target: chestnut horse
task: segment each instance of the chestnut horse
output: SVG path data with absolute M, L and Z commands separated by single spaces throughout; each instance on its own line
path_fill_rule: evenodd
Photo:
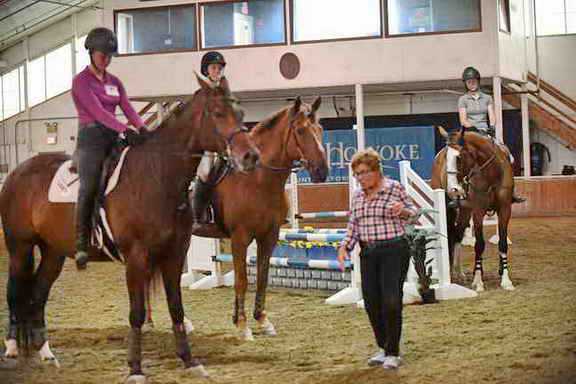
M 204 367 L 192 357 L 183 324 L 184 313 L 181 297 L 180 284 L 182 269 L 191 234 L 192 216 L 177 209 L 185 198 L 185 190 L 194 176 L 203 150 L 226 152 L 240 171 L 254 170 L 258 155 L 243 124 L 243 112 L 229 90 L 227 80 L 215 89 L 198 77 L 199 88 L 191 99 L 166 119 L 144 144 L 133 148 L 127 153 L 121 177 L 116 187 L 106 198 L 105 205 L 109 223 L 116 245 L 126 261 L 126 276 L 130 302 L 128 345 L 129 382 L 146 382 L 141 367 L 141 328 L 145 318 L 145 290 L 151 278 L 157 274 L 162 276 L 175 336 L 176 352 L 188 369 L 205 375 Z M 70 156 L 58 154 L 45 154 L 31 158 L 17 167 L 6 180 L 0 196 L 0 209 L 9 257 L 8 302 L 10 314 L 6 357 L 16 357 L 18 353 L 17 340 L 30 342 L 40 353 L 42 360 L 48 360 L 58 367 L 58 362 L 49 348 L 44 311 L 51 287 L 60 274 L 66 258 L 74 256 L 74 204 L 48 202 L 48 188 L 56 171 Z M 39 246 L 41 257 L 38 267 L 34 270 L 34 246 Z
M 200 230 L 194 234 L 207 237 L 230 237 L 232 250 L 235 276 L 235 303 L 233 321 L 244 340 L 253 340 L 252 331 L 248 325 L 245 310 L 245 299 L 247 288 L 247 247 L 255 239 L 257 243 L 257 284 L 253 316 L 264 334 L 276 335 L 275 328 L 268 318 L 265 309 L 265 302 L 268 279 L 270 258 L 278 240 L 280 227 L 285 223 L 288 211 L 288 205 L 285 194 L 285 184 L 295 161 L 301 160 L 310 175 L 313 182 L 324 182 L 328 174 L 328 168 L 325 150 L 322 145 L 322 128 L 315 115 L 321 103 L 320 97 L 310 106 L 302 102 L 297 98 L 293 105 L 282 110 L 270 118 L 256 125 L 250 132 L 250 137 L 261 152 L 260 162 L 255 171 L 249 174 L 234 173 L 227 176 L 216 186 L 213 203 L 216 224 L 220 230 L 212 233 Z
M 498 245 L 500 258 L 499 274 L 501 278 L 501 288 L 508 290 L 514 290 L 514 286 L 509 276 L 508 261 L 508 247 L 507 238 L 509 221 L 511 216 L 511 208 L 514 184 L 512 167 L 508 159 L 508 154 L 495 144 L 492 139 L 475 132 L 456 131 L 448 135 L 443 129 L 439 130 L 448 140 L 447 144 L 460 152 L 457 160 L 458 180 L 462 184 L 466 194 L 465 199 L 458 201 L 458 208 L 447 208 L 448 235 L 451 259 L 451 274 L 457 278 L 462 278 L 461 263 L 461 241 L 472 217 L 474 226 L 475 244 L 475 262 L 474 266 L 472 288 L 479 292 L 484 291 L 482 257 L 485 247 L 483 232 L 483 220 L 488 211 L 495 211 L 498 216 L 498 231 L 499 241 Z M 431 184 L 432 188 L 446 188 L 446 147 L 436 157 L 433 167 Z

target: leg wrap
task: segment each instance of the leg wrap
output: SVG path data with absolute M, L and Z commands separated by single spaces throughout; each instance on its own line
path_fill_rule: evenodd
M 131 370 L 131 374 L 141 374 L 141 362 L 142 358 L 141 345 L 141 329 L 131 328 L 128 335 L 128 363 Z
M 13 323 L 9 324 L 7 328 L 6 339 L 17 339 L 18 335 L 18 326 L 15 324 L 11 324 Z
M 45 327 L 41 327 L 43 328 L 35 328 L 31 329 L 30 334 L 30 339 L 32 346 L 36 349 L 40 349 L 44 344 L 47 340 L 47 332 Z
M 175 339 L 176 352 L 179 357 L 183 360 L 188 367 L 191 361 L 191 353 L 189 345 L 187 339 L 185 327 L 183 324 L 173 325 L 173 331 Z

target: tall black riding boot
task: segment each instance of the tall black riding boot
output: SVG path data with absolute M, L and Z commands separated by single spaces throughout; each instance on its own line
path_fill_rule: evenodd
M 91 229 L 92 209 L 94 202 L 90 195 L 89 197 L 87 191 L 80 190 L 76 210 L 76 251 L 75 258 L 77 269 L 82 270 L 86 268 L 88 260 L 88 248 L 90 243 Z
M 213 191 L 213 185 L 209 183 L 204 182 L 198 178 L 195 179 L 193 190 L 190 196 L 190 204 L 193 218 L 195 223 L 200 224 L 204 224 L 208 223 L 208 215 L 207 211 L 209 206 L 212 199 Z

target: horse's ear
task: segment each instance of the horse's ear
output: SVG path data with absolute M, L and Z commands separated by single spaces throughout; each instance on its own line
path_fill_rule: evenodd
M 228 96 L 231 95 L 230 86 L 229 88 L 229 83 L 226 77 L 223 76 L 220 81 L 220 82 L 219 86 L 224 90 L 226 95 Z
M 441 126 L 435 126 L 438 131 L 442 137 L 443 136 L 444 138 L 448 138 L 448 134 L 446 130 Z
M 294 104 L 290 110 L 290 114 L 292 118 L 293 117 L 300 111 L 302 101 L 301 100 L 300 96 L 297 96 L 294 102 Z
M 314 115 L 318 110 L 321 105 L 322 101 L 321 97 L 319 95 L 315 100 L 312 105 L 311 114 Z
M 211 86 L 205 80 L 200 77 L 196 71 L 194 71 L 194 73 L 198 82 L 198 83 L 200 86 L 200 87 L 205 89 L 207 88 L 211 88 Z

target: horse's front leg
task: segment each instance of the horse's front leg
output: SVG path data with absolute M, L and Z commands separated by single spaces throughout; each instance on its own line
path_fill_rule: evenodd
M 138 253 L 133 251 L 128 256 L 128 261 L 126 269 L 126 279 L 130 302 L 130 309 L 129 320 L 131 328 L 128 335 L 128 364 L 131 372 L 125 384 L 144 384 L 147 382 L 142 370 L 142 327 L 146 318 L 146 311 L 145 307 L 146 299 L 146 291 L 148 288 L 146 259 L 144 252 Z
M 255 299 L 255 304 L 253 316 L 257 321 L 261 330 L 264 335 L 276 336 L 277 334 L 274 325 L 270 322 L 265 309 L 266 291 L 268 282 L 270 259 L 271 256 L 278 239 L 278 227 L 268 235 L 263 238 L 258 239 L 257 258 L 257 287 Z
M 515 288 L 509 276 L 508 259 L 508 250 L 507 231 L 511 213 L 511 209 L 509 205 L 504 209 L 500 210 L 498 213 L 498 231 L 499 239 L 498 246 L 500 259 L 499 270 L 499 274 L 501 278 L 501 288 L 508 290 L 514 290 Z
M 248 284 L 247 273 L 247 262 L 246 264 L 247 249 L 249 242 L 246 236 L 239 235 L 237 232 L 232 235 L 232 247 L 234 268 L 235 280 L 234 284 L 235 292 L 235 304 L 233 317 L 233 321 L 240 333 L 240 337 L 244 340 L 250 341 L 254 340 L 252 332 L 248 325 L 245 310 L 245 298 Z
M 483 292 L 485 289 L 483 281 L 483 275 L 482 256 L 485 249 L 485 241 L 483 235 L 483 219 L 485 214 L 485 210 L 479 210 L 474 212 L 473 216 L 474 226 L 475 240 L 476 238 L 475 247 L 475 260 L 474 264 L 473 277 L 472 288 L 479 292 Z
M 194 376 L 208 377 L 208 373 L 198 359 L 192 358 L 191 351 L 187 338 L 187 327 L 185 323 L 184 311 L 182 303 L 181 288 L 180 286 L 183 267 L 183 261 L 185 257 L 185 252 L 178 256 L 177 250 L 172 254 L 173 258 L 167 258 L 162 265 L 162 274 L 169 312 L 173 323 L 173 332 L 175 339 L 176 353 L 183 361 L 186 369 Z

